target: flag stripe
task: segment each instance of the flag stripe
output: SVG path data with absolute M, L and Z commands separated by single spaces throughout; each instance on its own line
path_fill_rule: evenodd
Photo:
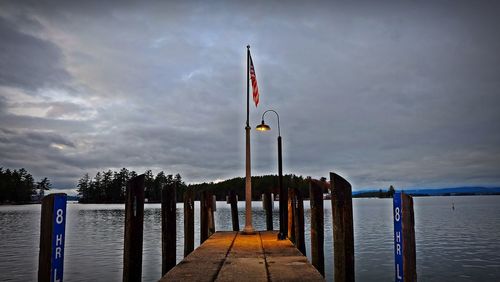
M 253 96 L 253 100 L 255 104 L 256 108 L 259 102 L 259 93 L 256 76 L 254 67 L 253 62 L 251 56 L 250 57 L 250 76 L 252 83 L 252 87 L 253 93 L 252 91 Z

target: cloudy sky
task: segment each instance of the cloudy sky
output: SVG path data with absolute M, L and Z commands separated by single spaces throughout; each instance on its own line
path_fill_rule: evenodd
M 246 92 L 246 45 L 250 44 L 260 90 L 260 106 L 251 106 L 252 146 L 252 173 L 256 175 L 277 173 L 276 130 L 261 134 L 254 130 L 264 110 L 272 108 L 280 114 L 285 172 L 320 177 L 333 170 L 346 177 L 356 190 L 364 188 L 385 188 L 392 184 L 399 188 L 475 185 L 500 186 L 500 3 L 496 1 L 375 1 L 310 2 L 228 1 L 163 1 L 159 2 L 89 1 L 0 1 L 0 166 L 7 168 L 27 168 L 37 179 L 46 175 L 57 189 L 73 188 L 82 174 L 125 167 L 141 172 L 147 169 L 181 174 L 187 183 L 219 180 L 244 175 L 244 136 Z M 276 129 L 276 117 L 266 114 L 266 122 Z

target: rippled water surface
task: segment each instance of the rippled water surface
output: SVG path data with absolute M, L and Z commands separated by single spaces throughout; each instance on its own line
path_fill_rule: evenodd
M 462 197 L 439 197 L 415 198 L 415 221 L 418 277 L 420 281 L 500 281 L 500 196 L 466 196 Z M 64 276 L 66 281 L 122 281 L 124 217 L 124 205 L 92 205 L 68 204 L 66 235 Z M 357 281 L 392 281 L 394 277 L 392 203 L 392 199 L 354 199 L 355 263 Z M 0 281 L 36 281 L 38 257 L 40 205 L 0 206 Z M 159 204 L 146 204 L 144 226 L 143 281 L 157 281 L 161 275 L 161 221 Z M 325 266 L 327 279 L 332 280 L 333 257 L 331 205 L 329 201 L 325 201 Z M 216 215 L 216 230 L 231 230 L 230 205 L 218 201 Z M 177 261 L 181 261 L 183 252 L 183 223 L 182 204 L 177 204 L 178 235 Z M 254 202 L 254 226 L 259 230 L 265 229 L 265 216 L 260 202 Z M 305 200 L 306 234 L 306 243 L 310 245 L 309 232 L 309 205 Z M 199 208 L 197 204 L 195 215 L 195 243 L 199 244 Z M 239 202 L 240 225 L 244 225 L 244 202 Z M 274 214 L 274 227 L 278 229 L 278 207 L 276 203 Z M 311 254 L 307 245 L 307 255 Z M 456 210 L 451 209 L 453 202 Z

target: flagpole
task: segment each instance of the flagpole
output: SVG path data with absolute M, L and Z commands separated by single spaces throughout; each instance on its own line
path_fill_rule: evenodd
M 253 234 L 255 233 L 254 229 L 252 225 L 252 218 L 251 203 L 252 199 L 251 186 L 251 171 L 250 148 L 250 137 L 249 114 L 249 69 L 250 51 L 250 47 L 251 46 L 247 45 L 247 104 L 247 117 L 245 130 L 246 132 L 246 173 L 245 196 L 246 203 L 245 206 L 245 226 L 243 230 L 243 234 Z
M 249 127 L 249 79 L 250 81 L 249 74 L 250 70 L 249 69 L 250 51 L 250 45 L 247 45 L 247 104 L 246 102 L 247 112 L 246 127 Z M 247 143 L 247 147 L 249 147 L 249 143 Z

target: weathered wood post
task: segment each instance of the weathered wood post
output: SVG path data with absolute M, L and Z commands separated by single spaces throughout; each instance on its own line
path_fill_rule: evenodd
M 303 199 L 301 191 L 296 188 L 292 188 L 294 189 L 295 199 L 294 223 L 295 231 L 295 244 L 299 251 L 304 255 L 306 255 L 305 242 L 304 220 L 304 216 Z
M 340 176 L 334 173 L 330 173 L 330 178 L 332 193 L 331 201 L 332 205 L 333 229 L 334 251 L 334 281 L 355 281 L 354 256 L 353 216 L 352 207 L 352 193 L 350 183 Z
M 194 249 L 194 191 L 189 188 L 184 192 L 184 257 L 190 254 Z
M 269 191 L 267 191 L 263 194 L 264 198 L 263 205 L 266 215 L 266 228 L 268 231 L 272 231 L 273 229 L 272 209 L 272 199 L 271 192 Z
M 414 228 L 414 221 L 413 200 L 411 196 L 397 191 L 393 196 L 394 235 L 395 251 L 395 281 L 417 281 L 416 264 L 415 231 Z
M 161 192 L 162 201 L 161 205 L 162 221 L 162 276 L 164 275 L 172 268 L 176 265 L 176 193 L 177 183 L 170 185 L 165 185 Z
M 208 191 L 202 191 L 200 197 L 200 246 L 209 236 L 209 217 L 208 206 L 209 202 L 207 201 L 208 195 Z
M 288 231 L 288 238 L 289 238 L 291 242 L 295 244 L 295 228 L 294 221 L 295 215 L 294 217 L 295 209 L 295 196 L 294 189 L 289 187 L 288 192 L 288 223 L 287 227 Z
M 208 209 L 208 237 L 215 233 L 215 223 L 214 212 L 216 209 L 216 201 L 214 200 L 214 196 L 210 191 L 207 196 L 207 201 L 208 201 L 207 205 Z
M 238 210 L 237 205 L 237 196 L 234 190 L 230 190 L 229 195 L 229 200 L 231 207 L 231 211 L 232 223 L 233 231 L 238 231 L 240 230 L 239 227 Z
M 310 200 L 311 216 L 311 250 L 312 264 L 324 277 L 324 218 L 323 195 L 323 185 L 320 181 L 316 180 L 309 179 Z
M 127 186 L 125 209 L 125 227 L 124 250 L 124 254 L 123 281 L 141 281 L 142 271 L 143 232 L 144 202 L 144 186 L 145 174 L 137 176 L 128 181 Z
M 40 233 L 40 247 L 39 258 L 38 281 L 63 281 L 64 252 L 65 234 L 66 211 L 67 195 L 63 193 L 58 193 L 45 196 L 42 201 Z

